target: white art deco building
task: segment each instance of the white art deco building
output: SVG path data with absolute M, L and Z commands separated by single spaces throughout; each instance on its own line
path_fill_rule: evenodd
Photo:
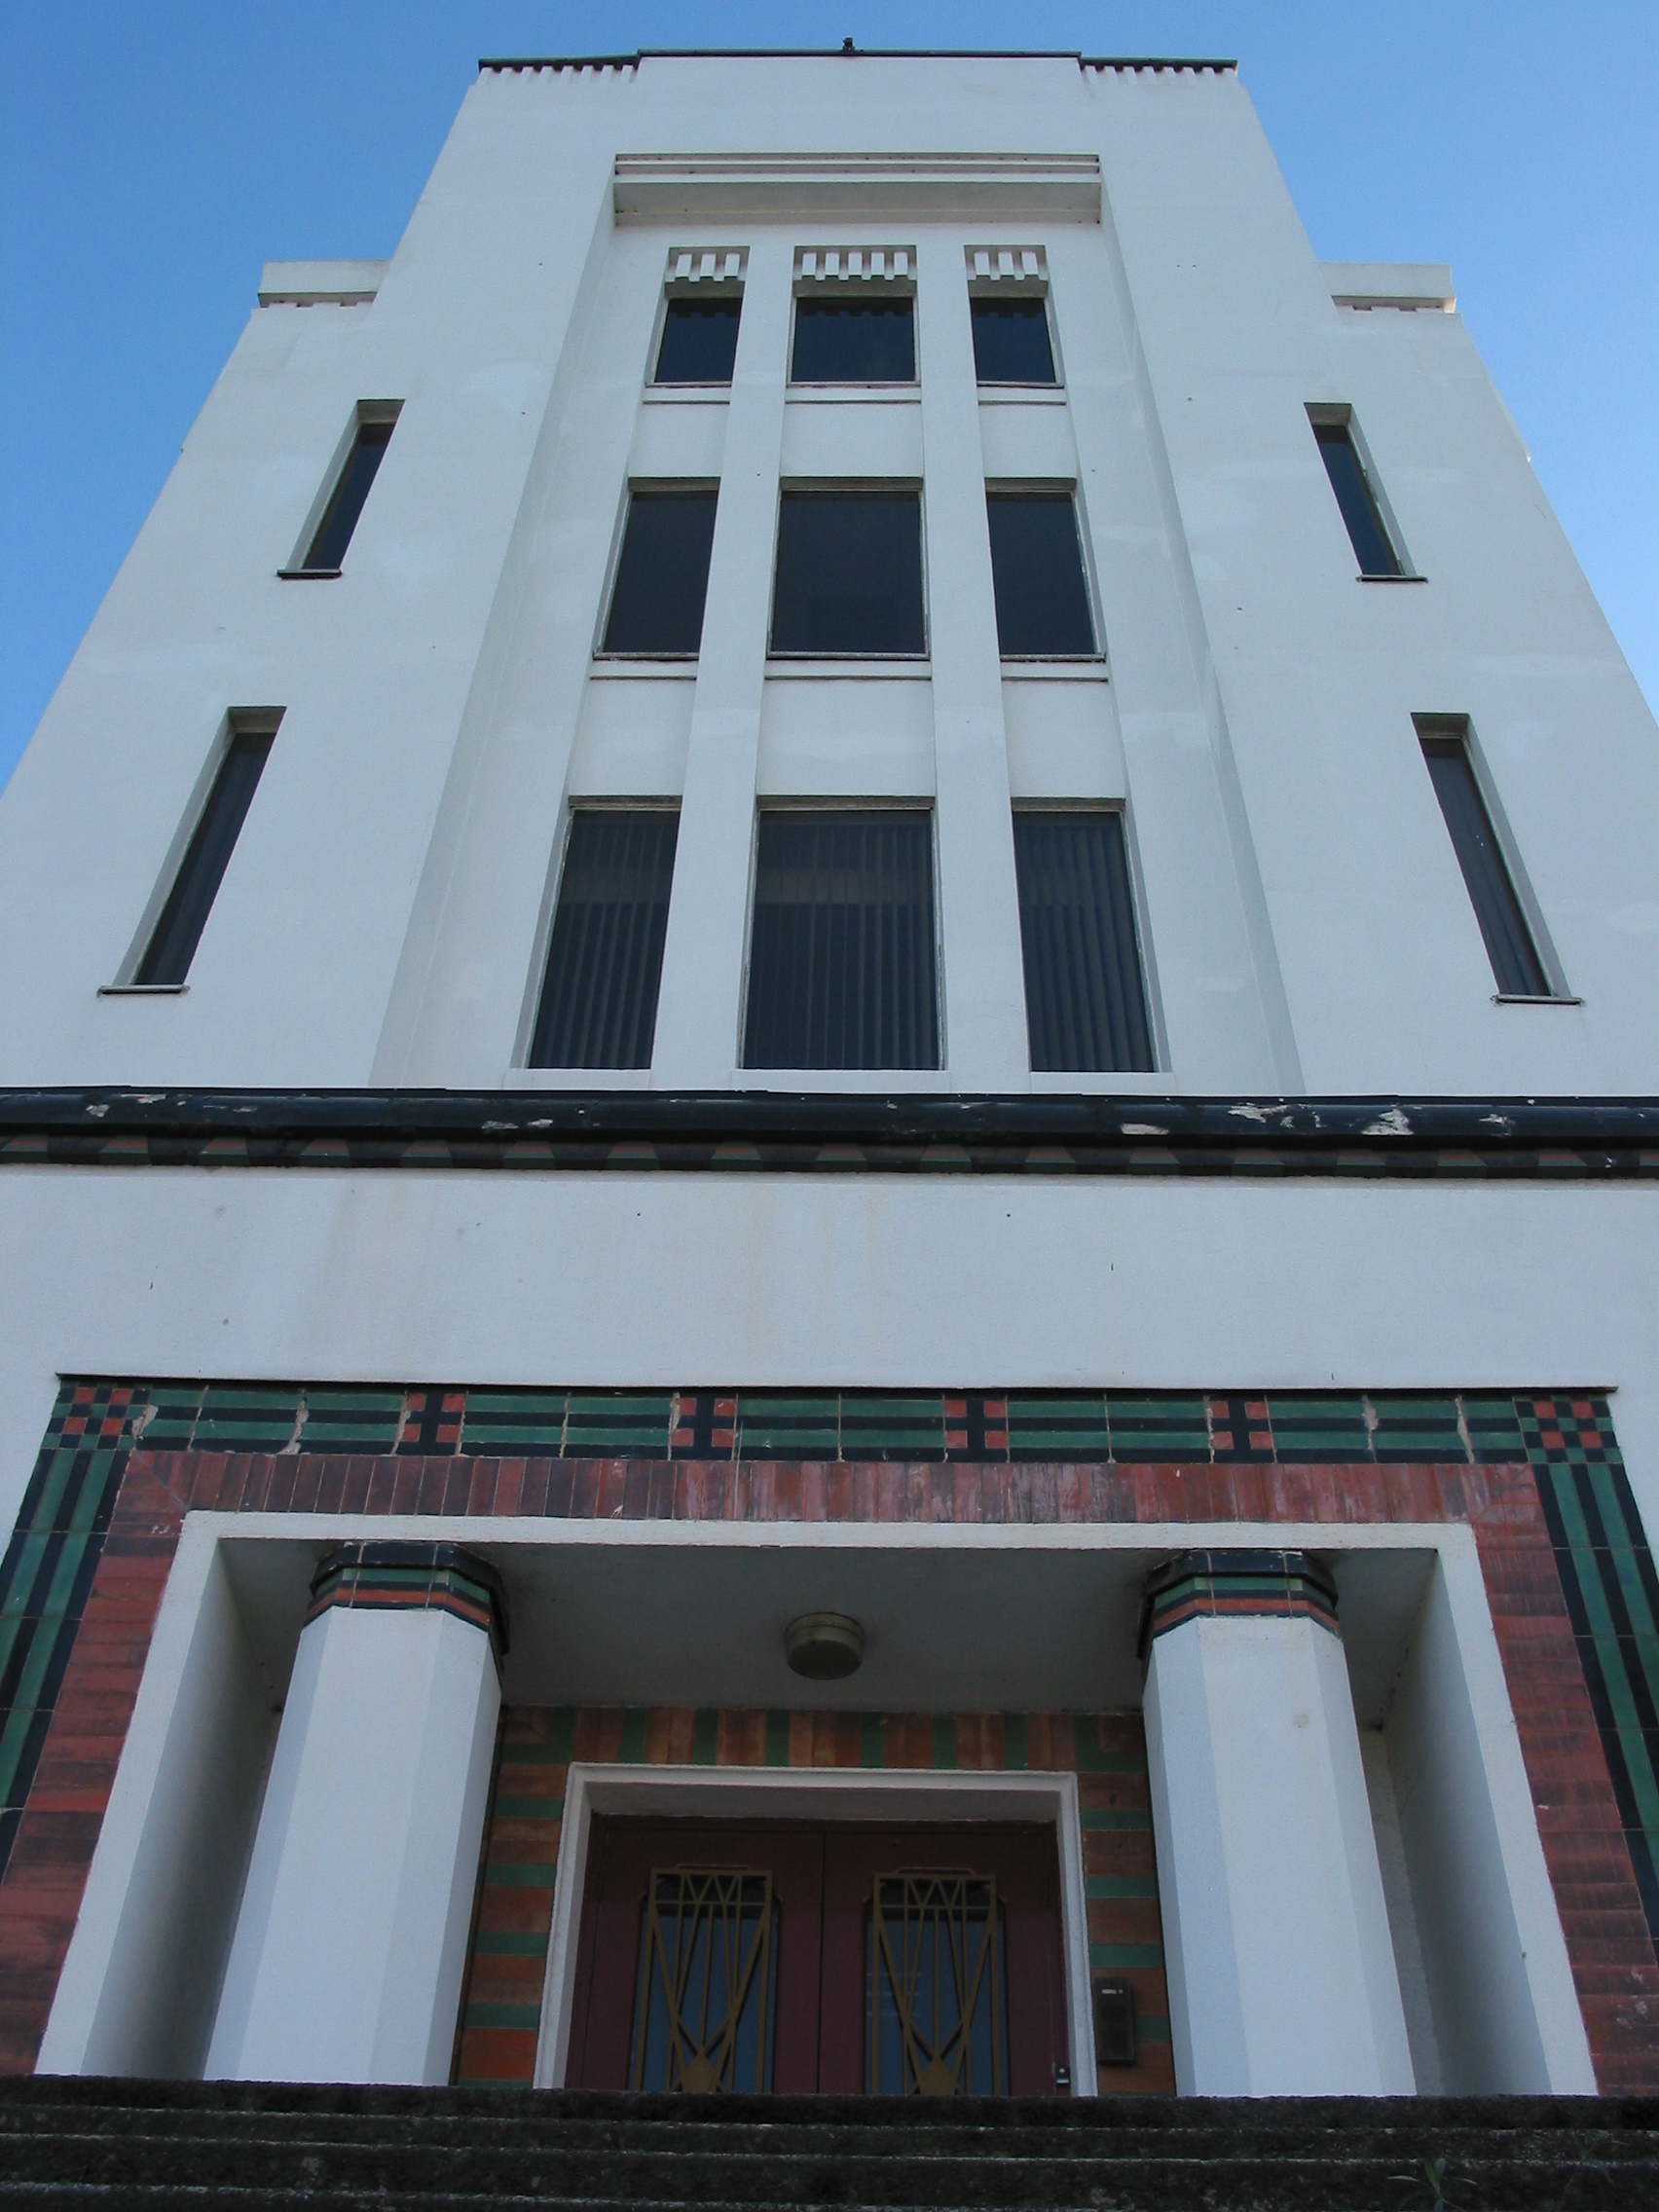
M 217 2080 L 1017 2095 L 1659 2090 L 1659 736 L 1435 266 L 1317 262 L 1233 66 L 1027 55 L 661 55 L 484 65 L 390 260 L 268 264 L 246 327 L 0 805 L 0 2069 Z

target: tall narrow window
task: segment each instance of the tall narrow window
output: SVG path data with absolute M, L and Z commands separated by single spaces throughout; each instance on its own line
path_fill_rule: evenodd
M 133 977 L 139 985 L 179 985 L 184 982 L 273 744 L 271 731 L 240 733 L 232 738 L 159 920 Z
M 989 492 L 987 502 L 999 647 L 1003 657 L 1076 657 L 1092 655 L 1096 649 L 1074 500 L 1070 491 L 1031 493 Z
M 395 410 L 368 418 L 360 413 L 352 442 L 299 571 L 303 573 L 332 574 L 339 571 L 393 430 Z
M 650 1064 L 678 829 L 678 814 L 666 809 L 576 811 L 571 821 L 544 980 L 530 1057 L 532 1067 L 643 1069 Z
M 1014 841 L 1031 1063 L 1035 1072 L 1152 1071 L 1154 1061 L 1122 817 L 1118 812 L 1020 812 L 1014 814 Z
M 841 492 L 784 491 L 781 501 L 771 641 L 772 653 L 784 655 L 920 655 L 925 651 L 919 492 L 906 488 Z
M 934 1069 L 940 1064 L 931 817 L 918 810 L 763 813 L 759 825 L 744 1058 L 750 1068 L 842 1069 Z
M 977 298 L 971 299 L 972 330 L 977 384 L 1052 386 L 1056 381 L 1045 298 L 1040 297 Z
M 914 304 L 910 297 L 874 297 L 856 294 L 827 299 L 798 298 L 795 307 L 792 379 L 794 383 L 911 383 L 915 381 Z
M 740 292 L 711 296 L 668 299 L 654 380 L 657 385 L 729 385 L 732 378 L 742 304 Z
M 1400 577 L 1403 565 L 1392 542 L 1354 436 L 1351 418 L 1346 410 L 1311 415 L 1313 431 L 1363 577 Z
M 694 657 L 699 650 L 718 498 L 716 488 L 633 491 L 603 645 L 604 652 L 667 657 Z
M 1419 730 L 1423 754 L 1478 921 L 1500 996 L 1539 998 L 1553 995 L 1513 884 L 1477 781 L 1465 734 L 1428 728 Z

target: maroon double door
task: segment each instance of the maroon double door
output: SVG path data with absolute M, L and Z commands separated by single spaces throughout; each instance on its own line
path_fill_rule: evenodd
M 939 1826 L 595 1819 L 591 1832 L 567 2082 L 588 2087 L 843 2093 L 1070 2093 L 1055 1830 L 1050 1825 L 967 1823 Z

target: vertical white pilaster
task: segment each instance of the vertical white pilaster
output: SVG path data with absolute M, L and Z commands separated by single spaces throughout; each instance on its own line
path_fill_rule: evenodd
M 313 1614 L 301 1638 L 205 2069 L 208 2079 L 423 2083 L 448 2081 L 500 1695 L 491 1618 L 499 1618 L 492 1571 L 450 1546 L 369 1544 L 344 1547 L 313 1583 Z
M 750 877 L 792 309 L 792 250 L 788 233 L 758 234 L 751 247 L 730 398 L 664 955 L 653 1055 L 653 1081 L 662 1088 L 726 1088 L 740 1056 L 739 1019 L 746 964 Z
M 1411 2094 L 1415 2085 L 1351 1698 L 1330 1585 L 1297 1554 L 1191 1554 L 1156 1577 L 1151 1592 L 1152 1640 L 1145 1714 L 1178 2090 L 1187 2094 Z
M 1030 1076 L 1006 733 L 985 497 L 984 465 L 965 267 L 959 242 L 943 233 L 919 242 L 917 306 L 924 447 L 924 501 L 937 786 L 937 835 L 943 962 L 945 1058 L 956 1088 L 972 1091 L 1028 1090 Z

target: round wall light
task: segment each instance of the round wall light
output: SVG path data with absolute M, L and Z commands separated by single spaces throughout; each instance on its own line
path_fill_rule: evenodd
M 786 1655 L 792 1671 L 812 1680 L 830 1680 L 848 1677 L 860 1668 L 864 1652 L 864 1631 L 855 1618 L 834 1612 L 815 1612 L 796 1617 L 786 1630 Z

